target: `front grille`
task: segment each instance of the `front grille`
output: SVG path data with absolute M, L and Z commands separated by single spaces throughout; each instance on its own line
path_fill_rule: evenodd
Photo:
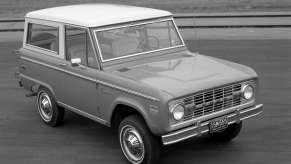
M 242 84 L 232 84 L 234 85 L 229 85 L 224 87 L 211 89 L 194 95 L 189 96 L 183 99 L 183 103 L 185 107 L 185 112 L 184 121 L 199 117 L 205 115 L 210 114 L 214 112 L 220 111 L 225 109 L 239 105 L 242 103 L 241 92 L 241 88 Z

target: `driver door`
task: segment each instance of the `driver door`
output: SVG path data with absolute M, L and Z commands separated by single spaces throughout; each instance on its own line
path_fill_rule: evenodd
M 64 105 L 77 112 L 90 117 L 95 116 L 100 117 L 98 105 L 99 103 L 97 86 L 96 79 L 97 63 L 97 59 L 92 47 L 92 44 L 89 35 L 89 30 L 72 26 L 65 25 L 65 48 L 66 62 L 60 65 L 64 71 L 63 75 L 60 82 L 62 85 L 59 89 L 58 93 L 59 97 L 58 100 Z M 72 61 L 79 62 L 72 65 Z

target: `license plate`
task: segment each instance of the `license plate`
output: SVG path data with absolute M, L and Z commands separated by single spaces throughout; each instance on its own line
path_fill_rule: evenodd
M 227 117 L 222 117 L 224 118 L 219 118 L 214 120 L 210 122 L 209 123 L 209 131 L 210 133 L 219 132 L 225 130 L 228 126 L 228 121 Z

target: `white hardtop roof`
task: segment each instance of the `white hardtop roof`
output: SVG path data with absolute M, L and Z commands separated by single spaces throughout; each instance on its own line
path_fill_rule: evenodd
M 172 15 L 170 12 L 161 10 L 141 7 L 129 6 L 125 5 L 109 4 L 81 4 L 79 5 L 75 5 L 56 7 L 38 10 L 27 13 L 25 17 L 30 18 L 46 20 L 53 21 L 82 26 L 90 27 L 94 27 L 115 24 L 134 21 L 155 18 L 170 16 Z

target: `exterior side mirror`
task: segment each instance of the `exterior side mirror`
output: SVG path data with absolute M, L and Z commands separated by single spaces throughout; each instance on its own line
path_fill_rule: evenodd
M 76 67 L 74 66 L 79 66 L 81 63 L 81 58 L 75 58 L 71 59 L 71 66 Z

